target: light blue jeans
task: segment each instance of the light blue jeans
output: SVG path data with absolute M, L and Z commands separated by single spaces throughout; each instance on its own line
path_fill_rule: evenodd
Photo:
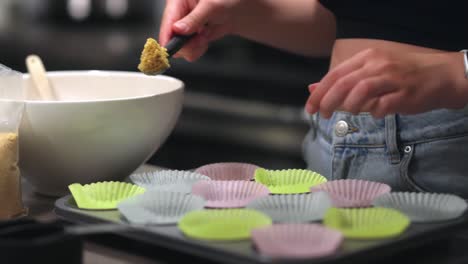
M 311 129 L 304 140 L 303 152 L 308 168 L 321 174 L 330 180 L 341 179 L 362 179 L 383 182 L 389 184 L 393 191 L 419 191 L 453 193 L 468 199 L 468 109 L 459 110 L 450 110 L 442 109 L 416 115 L 390 115 L 382 119 L 376 119 L 366 113 L 354 115 L 344 112 L 337 112 L 329 119 L 322 118 L 317 114 L 311 116 Z M 338 122 L 340 127 L 337 132 Z

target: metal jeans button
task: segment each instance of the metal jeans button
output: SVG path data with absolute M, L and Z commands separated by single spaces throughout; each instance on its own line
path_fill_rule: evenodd
M 412 151 L 412 147 L 411 146 L 407 146 L 404 148 L 404 152 L 406 153 L 410 153 Z
M 343 137 L 348 133 L 349 129 L 348 123 L 345 121 L 341 120 L 337 122 L 335 126 L 335 132 L 336 136 Z

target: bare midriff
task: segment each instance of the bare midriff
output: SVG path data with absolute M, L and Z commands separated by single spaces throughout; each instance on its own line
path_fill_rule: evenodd
M 434 49 L 426 48 L 413 45 L 400 43 L 391 41 L 371 39 L 339 39 L 335 42 L 332 54 L 330 68 L 332 68 L 336 66 L 350 58 L 356 54 L 366 49 L 373 48 L 384 51 L 407 53 L 439 53 L 444 51 Z

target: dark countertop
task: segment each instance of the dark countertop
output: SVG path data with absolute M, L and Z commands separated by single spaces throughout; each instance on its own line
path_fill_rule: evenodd
M 103 245 L 88 241 L 85 241 L 83 255 L 83 264 L 127 264 L 136 263 L 140 264 L 161 263 L 153 260 L 114 249 Z M 41 221 L 52 221 L 57 219 L 57 216 L 53 213 L 54 205 L 57 197 L 48 197 L 34 193 L 30 185 L 25 181 L 23 181 L 23 199 L 25 206 L 27 206 L 29 210 L 29 216 Z M 148 171 L 157 170 L 158 167 L 150 165 L 144 165 L 138 171 Z

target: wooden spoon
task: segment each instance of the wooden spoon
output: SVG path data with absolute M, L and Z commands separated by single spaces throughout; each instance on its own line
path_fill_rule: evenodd
M 29 55 L 26 59 L 26 65 L 29 73 L 39 95 L 42 100 L 56 100 L 56 97 L 51 85 L 47 77 L 45 68 L 40 57 L 36 55 Z

